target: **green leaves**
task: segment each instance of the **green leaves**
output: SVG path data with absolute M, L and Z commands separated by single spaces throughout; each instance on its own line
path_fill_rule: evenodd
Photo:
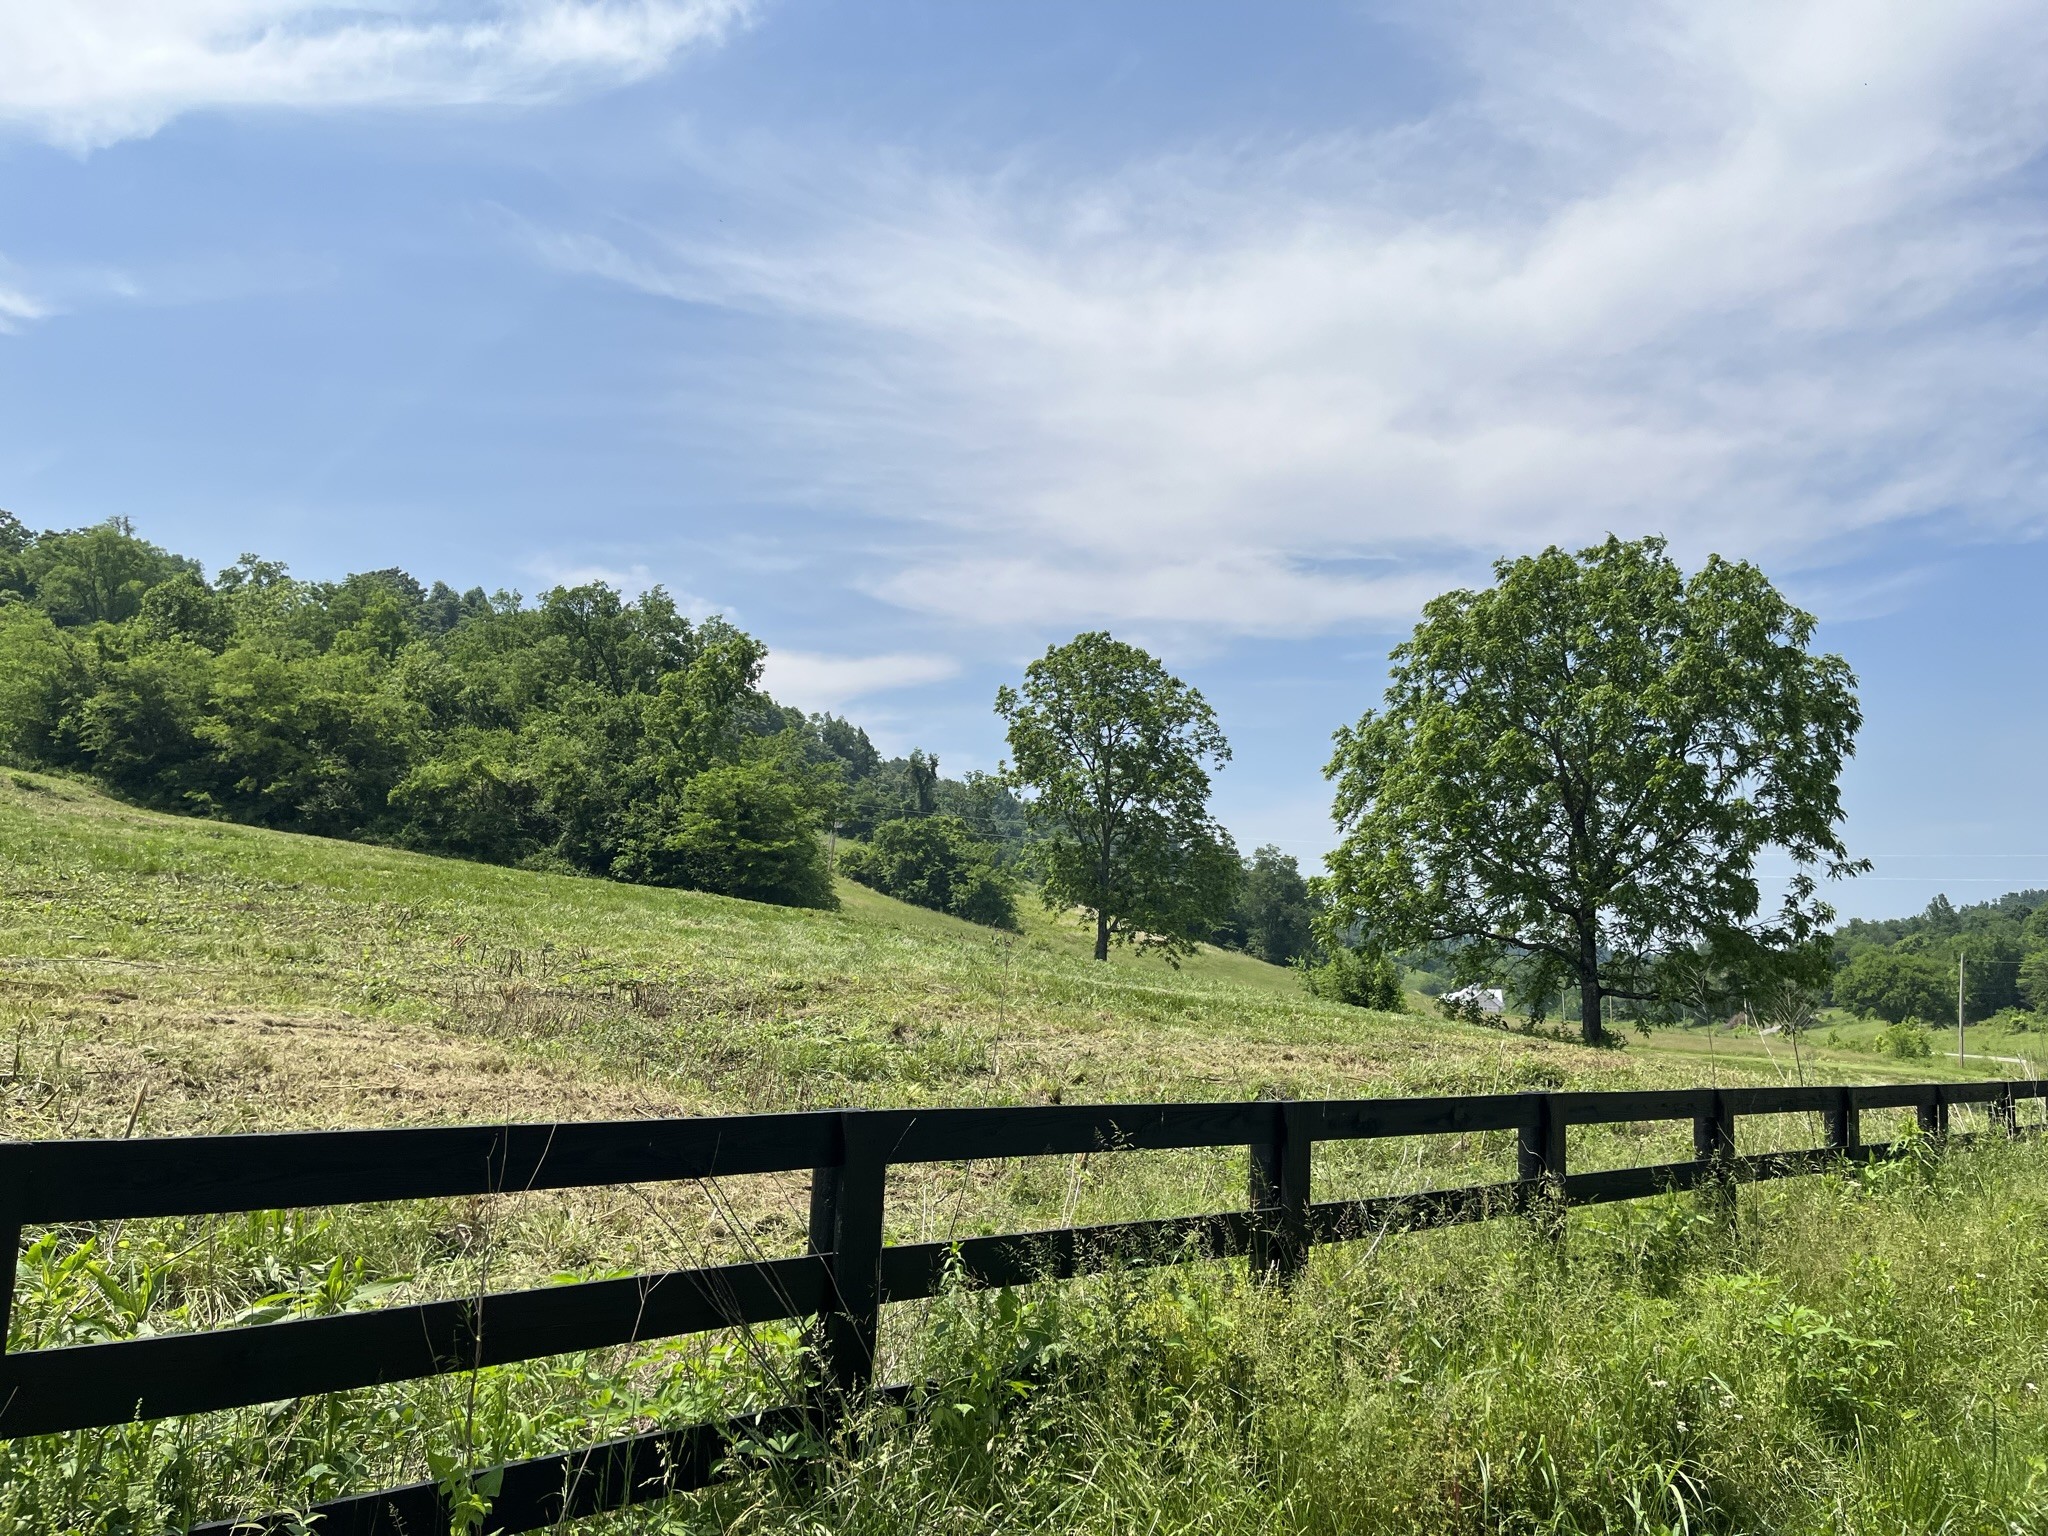
M 840 870 L 850 878 L 901 900 L 995 928 L 1017 928 L 1014 882 L 996 866 L 996 849 L 975 837 L 963 819 L 948 815 L 896 818 L 877 826 L 867 847 L 848 847 L 840 856 Z
M 631 830 L 615 870 L 622 877 L 651 884 L 680 885 L 755 900 L 815 908 L 837 907 L 825 851 L 819 840 L 817 802 L 802 783 L 771 760 L 757 759 L 704 771 L 688 781 L 680 791 L 634 808 Z
M 1097 959 L 1106 959 L 1111 942 L 1158 950 L 1169 958 L 1187 951 L 1225 917 L 1243 873 L 1227 833 L 1208 815 L 1209 768 L 1228 762 L 1229 748 L 1207 702 L 1143 650 L 1090 631 L 1030 664 L 1022 690 L 999 689 L 995 710 L 1006 720 L 1012 757 L 1003 782 L 1030 794 L 1026 813 L 1037 840 L 1029 854 L 1049 910 L 1084 907 L 1095 922 Z
M 1814 619 L 1790 605 L 1755 567 L 1714 558 L 1688 580 L 1656 539 L 1609 541 L 1574 555 L 1558 549 L 1498 564 L 1494 588 L 1447 593 L 1428 604 L 1412 637 L 1396 649 L 1384 708 L 1339 731 L 1329 769 L 1343 842 L 1328 860 L 1326 931 L 1362 928 L 1379 944 L 1396 948 L 1454 941 L 1472 966 L 1509 953 L 1537 956 L 1578 981 L 1586 1036 L 1598 1037 L 1602 993 L 1661 1002 L 1658 959 L 1734 931 L 1771 949 L 1805 944 L 1832 916 L 1810 875 L 1854 872 L 1836 831 L 1842 815 L 1836 781 L 1860 723 L 1851 674 L 1839 657 L 1809 654 Z M 1775 907 L 1766 905 L 1755 864 L 1766 848 L 1788 855 L 1799 872 Z

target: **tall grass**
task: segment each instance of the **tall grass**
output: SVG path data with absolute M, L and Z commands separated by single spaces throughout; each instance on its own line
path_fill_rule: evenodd
M 1607 1532 L 1982 1533 L 2048 1530 L 2048 1146 L 1979 1146 L 1744 1191 L 1731 1225 L 1712 1203 L 1683 1196 L 1575 1212 L 1561 1243 L 1518 1221 L 1320 1249 L 1297 1287 L 1282 1293 L 1226 1263 L 1126 1272 L 989 1294 L 961 1290 L 893 1311 L 886 1340 L 890 1374 L 922 1383 L 908 1412 L 875 1409 L 852 1424 L 821 1475 L 776 1452 L 740 1458 L 724 1487 L 579 1526 L 588 1532 Z M 294 1506 L 410 1476 L 442 1477 L 619 1433 L 790 1400 L 805 1369 L 794 1329 L 606 1353 L 187 1421 L 0 1444 L 0 1532 L 157 1532 L 205 1515 Z M 417 1258 L 461 1212 L 415 1207 L 409 1226 L 350 1233 L 349 1246 L 376 1250 L 362 1268 L 328 1257 L 334 1236 L 270 1215 L 211 1230 L 210 1267 L 177 1280 L 176 1305 L 215 1317 L 314 1312 L 361 1304 L 368 1275 Z M 150 1311 L 132 1236 L 46 1239 L 26 1260 L 16 1345 L 126 1334 Z
M 877 1416 L 861 1446 L 819 1490 L 759 1476 L 701 1504 L 618 1528 L 781 1532 L 1044 1531 L 2010 1533 L 2048 1528 L 2048 1415 L 2039 1392 L 2048 1362 L 2048 1162 L 2039 1148 L 1995 1148 L 1746 1192 L 1732 1230 L 1707 1205 L 1682 1197 L 1576 1214 L 1561 1249 L 1514 1222 L 1320 1253 L 1302 1285 L 1284 1297 L 1224 1267 L 1119 1275 L 1021 1294 L 950 1296 L 935 1308 L 913 1366 L 932 1382 L 915 1417 Z

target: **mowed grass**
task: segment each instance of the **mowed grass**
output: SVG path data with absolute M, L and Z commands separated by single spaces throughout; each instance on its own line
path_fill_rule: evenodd
M 1206 948 L 1177 967 L 1127 951 L 1095 963 L 1080 922 L 1027 904 L 1023 934 L 995 933 L 841 883 L 842 910 L 826 913 L 456 861 L 143 811 L 60 777 L 0 773 L 0 1045 L 11 1064 L 1 1102 L 10 1136 L 126 1136 L 353 1125 L 525 1121 L 830 1107 L 1379 1095 L 1792 1080 L 1796 1070 L 1785 1047 L 1703 1031 L 1663 1031 L 1615 1052 L 1451 1022 L 1430 1013 L 1375 1014 L 1310 998 L 1289 970 Z M 1233 1206 L 1243 1198 L 1240 1158 L 1220 1152 L 1108 1156 L 1076 1169 L 1033 1160 L 998 1170 L 898 1170 L 892 1185 L 892 1228 L 905 1236 Z M 745 1233 L 662 1190 L 663 1221 L 648 1221 L 636 1198 L 561 1197 L 602 1232 L 569 1248 L 650 1262 L 689 1242 L 793 1244 L 802 1232 L 801 1179 L 756 1181 L 730 1198 Z M 1496 1137 L 1319 1148 L 1319 1189 L 1365 1193 L 1507 1176 L 1513 1149 Z M 1593 1168 L 1688 1155 L 1685 1126 L 1575 1133 L 1574 1164 Z M 1945 1066 L 1840 1050 L 1802 1068 L 1840 1080 L 1941 1073 Z M 534 1227 L 519 1267 L 551 1273 L 555 1225 Z M 1758 1127 L 1785 1145 L 1815 1138 Z
M 609 1523 L 618 1530 L 1923 1530 L 2036 1529 L 2042 1296 L 2025 1277 L 2047 1238 L 2032 1205 L 2048 1181 L 2031 1146 L 1947 1172 L 1751 1195 L 1737 1238 L 1702 1225 L 1689 1201 L 1575 1216 L 1562 1254 L 1517 1225 L 1326 1250 L 1298 1299 L 1276 1298 L 1229 1266 L 891 1309 L 883 1374 L 943 1382 L 924 1428 L 880 1426 L 872 1450 L 821 1482 L 760 1471 L 734 1490 Z M 1292 974 L 1233 953 L 1092 962 L 1079 925 L 1033 910 L 1021 935 L 995 934 L 842 885 L 843 910 L 827 914 L 483 866 L 139 811 L 62 778 L 0 773 L 0 1104 L 15 1138 L 549 1119 L 819 1107 L 1469 1092 L 1942 1075 L 1955 1067 L 1726 1036 L 1675 1030 L 1608 1052 L 1413 1014 L 1370 1014 L 1308 998 Z M 792 1176 L 171 1221 L 71 1225 L 27 1235 L 9 1344 L 20 1350 L 799 1250 L 808 1179 Z M 0 1445 L 0 1532 L 160 1530 L 473 1467 L 792 1397 L 805 1367 L 795 1327 L 615 1350 L 198 1419 Z M 1244 1202 L 1243 1153 L 1226 1150 L 894 1169 L 887 1197 L 892 1241 L 1232 1207 Z M 1317 1198 L 1508 1177 L 1513 1138 L 1497 1134 L 1317 1148 Z M 1687 1125 L 1575 1130 L 1575 1168 L 1689 1156 Z M 1819 1127 L 1791 1117 L 1745 1126 L 1743 1150 L 1816 1143 Z
M 1309 998 L 1289 972 L 1240 955 L 1206 950 L 1174 969 L 1149 956 L 1091 961 L 1079 925 L 1031 909 L 1023 935 L 1005 935 L 903 905 L 845 881 L 839 913 L 803 912 L 691 893 L 513 870 L 141 811 L 59 778 L 0 775 L 0 1028 L 38 1090 L 16 1083 L 6 1114 L 13 1135 L 143 1132 L 881 1104 L 1023 1102 L 1494 1090 L 1638 1079 L 1637 1061 L 1423 1017 L 1374 1015 Z

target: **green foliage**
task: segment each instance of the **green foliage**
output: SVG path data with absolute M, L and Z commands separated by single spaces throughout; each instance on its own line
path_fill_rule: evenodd
M 965 822 L 977 838 L 993 847 L 999 864 L 1014 865 L 1028 836 L 1022 804 L 997 776 L 971 770 L 961 781 L 949 780 L 938 774 L 938 759 L 916 749 L 908 756 L 883 761 L 870 745 L 865 749 L 833 754 L 851 778 L 834 816 L 839 832 L 855 839 L 868 839 L 884 822 L 937 814 L 951 815 Z M 859 733 L 858 745 L 866 746 L 865 733 Z
M 2028 1006 L 2037 1013 L 2048 1013 L 2048 944 L 2027 956 L 2018 968 L 2018 984 Z
M 1881 921 L 1857 920 L 1842 926 L 1836 937 L 1835 1002 L 1867 1016 L 1895 1019 L 1913 1013 L 1945 1018 L 1954 1015 L 1960 961 L 1965 1018 L 1974 1023 L 2026 1004 L 2038 1011 L 2048 1008 L 2048 892 L 2029 890 L 1958 908 L 1939 894 L 1914 917 Z
M 246 555 L 209 585 L 196 563 L 161 551 L 119 520 L 76 532 L 36 534 L 0 551 L 0 648 L 0 752 L 23 764 L 81 770 L 135 801 L 290 830 L 392 841 L 429 852 L 829 905 L 829 871 L 810 845 L 865 737 L 844 723 L 780 710 L 757 687 L 766 648 L 720 618 L 693 624 L 658 587 L 631 601 L 601 583 L 551 589 L 529 608 L 516 595 L 423 586 L 401 569 L 356 573 L 337 583 L 297 582 L 279 565 Z M 925 794 L 942 794 L 932 763 Z
M 1877 1049 L 1880 1054 L 1903 1060 L 1929 1059 L 1932 1053 L 1928 1029 L 1917 1017 L 1907 1017 L 1888 1024 L 1880 1033 L 1877 1040 Z
M 784 905 L 817 908 L 837 907 L 827 857 L 819 837 L 817 803 L 798 781 L 771 760 L 758 759 L 742 763 L 708 768 L 688 780 L 679 790 L 637 810 L 616 869 L 623 877 L 649 884 L 674 885 Z
M 1862 1016 L 1880 1018 L 1894 1024 L 1910 1018 L 1938 1017 L 1955 1003 L 1955 972 L 1929 956 L 1872 948 L 1856 955 L 1833 979 L 1833 997 L 1838 1004 Z
M 1298 962 L 1304 984 L 1311 995 L 1356 1007 L 1395 1014 L 1406 1009 L 1399 964 L 1388 955 L 1338 947 L 1319 963 Z
M 1229 918 L 1211 935 L 1212 942 L 1244 951 L 1275 965 L 1291 964 L 1315 950 L 1313 925 L 1317 907 L 1294 857 L 1271 845 L 1259 847 L 1245 863 Z
M 999 689 L 995 708 L 1007 723 L 1012 760 L 1004 782 L 1031 793 L 1026 812 L 1037 839 L 1031 858 L 1048 908 L 1081 907 L 1093 918 L 1096 959 L 1106 961 L 1112 942 L 1159 950 L 1169 958 L 1186 953 L 1223 918 L 1242 873 L 1235 850 L 1208 810 L 1209 767 L 1229 761 L 1228 746 L 1207 702 L 1142 650 L 1090 631 L 1029 664 L 1022 690 Z
M 988 926 L 1009 929 L 1017 927 L 1014 883 L 996 866 L 996 848 L 976 837 L 965 821 L 947 814 L 894 819 L 877 826 L 866 847 L 850 846 L 840 856 L 840 871 L 856 881 L 903 901 Z
M 1496 564 L 1497 585 L 1433 599 L 1411 639 L 1397 648 L 1384 707 L 1339 733 L 1330 767 L 1343 841 L 1327 862 L 1328 931 L 1362 929 L 1390 949 L 1455 941 L 1475 964 L 1512 952 L 1536 957 L 1578 986 L 1585 1039 L 1599 1038 L 1603 994 L 1664 1004 L 1658 962 L 1704 944 L 1768 953 L 1805 945 L 1833 915 L 1817 898 L 1814 872 L 1847 873 L 1837 779 L 1860 722 L 1850 671 L 1840 658 L 1809 653 L 1815 620 L 1788 603 L 1754 566 L 1715 558 L 1687 579 L 1657 539 L 1609 541 L 1575 555 L 1559 550 Z M 1759 851 L 1777 846 L 1798 870 L 1778 908 L 1765 913 L 1754 867 Z
M 61 624 L 119 623 L 137 616 L 147 592 L 181 574 L 198 575 L 197 562 L 175 555 L 136 537 L 126 519 L 112 519 L 92 527 L 66 532 L 42 533 L 27 542 L 10 561 L 9 584 Z

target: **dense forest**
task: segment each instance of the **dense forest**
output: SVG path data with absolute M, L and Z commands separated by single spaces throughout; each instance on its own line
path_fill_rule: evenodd
M 2032 1022 L 2013 1015 L 2048 1014 L 2048 891 L 2029 890 L 1958 908 L 1938 895 L 1919 916 L 1894 920 L 1849 922 L 1836 932 L 1832 1001 L 1852 1012 L 1893 1022 L 1915 1019 L 1933 1024 L 1956 1017 L 1959 962 L 1965 1018 L 1974 1023 L 2005 1014 L 2014 1023 Z
M 832 902 L 825 830 L 863 836 L 894 817 L 946 810 L 1006 857 L 1021 843 L 1021 807 L 991 780 L 945 781 L 925 753 L 885 761 L 859 726 L 779 705 L 759 687 L 766 646 L 719 617 L 691 621 L 658 586 L 632 600 L 602 583 L 551 588 L 530 604 L 518 594 L 423 584 L 398 568 L 309 582 L 251 554 L 208 579 L 199 563 L 141 539 L 125 521 L 37 535 L 0 513 L 0 750 L 17 763 L 80 772 L 143 804 L 322 835 L 378 840 L 434 853 L 813 905 Z
M 831 854 L 843 847 L 843 872 L 902 898 L 996 926 L 1014 925 L 1017 884 L 1029 875 L 1024 805 L 990 774 L 945 778 L 931 753 L 886 759 L 857 724 L 780 705 L 760 687 L 766 645 L 719 617 L 690 620 L 658 586 L 632 599 L 602 583 L 554 587 L 535 598 L 420 581 L 396 567 L 313 582 L 252 554 L 216 573 L 140 537 L 126 520 L 39 534 L 0 511 L 0 755 L 16 765 L 80 773 L 143 805 L 315 834 L 377 841 L 437 854 L 817 906 L 831 905 Z M 1310 951 L 1308 888 L 1293 858 L 1263 847 L 1247 860 L 1236 907 L 1213 941 L 1284 964 Z

